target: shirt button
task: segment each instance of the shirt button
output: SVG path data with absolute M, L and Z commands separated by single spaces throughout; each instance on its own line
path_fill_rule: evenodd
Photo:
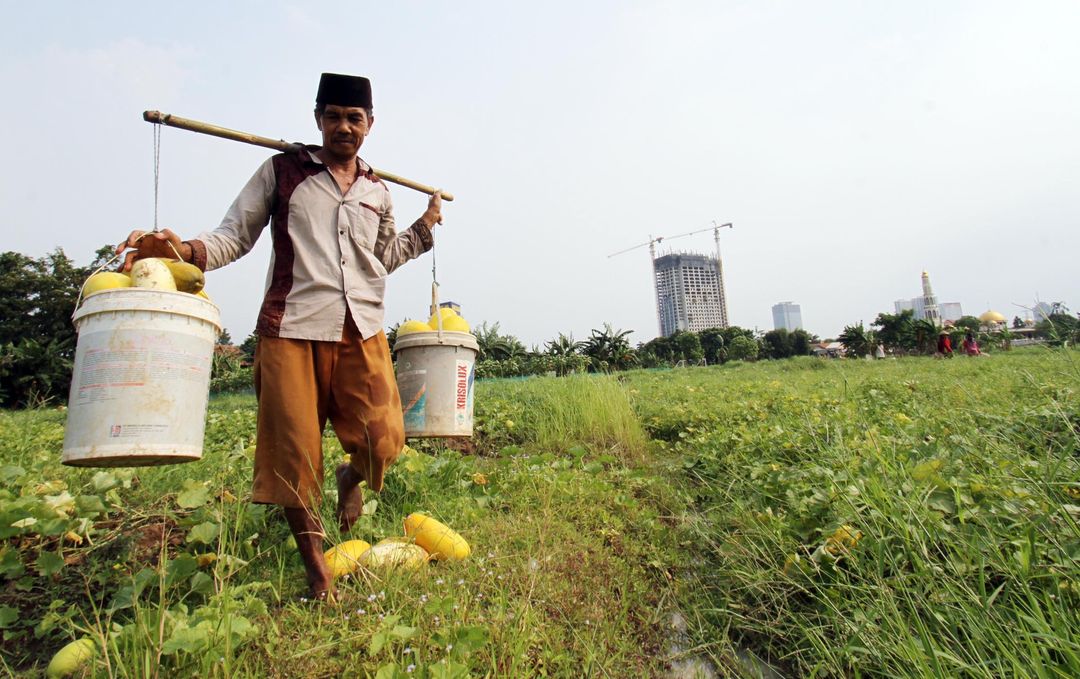
M 339 234 L 342 235 L 344 235 L 344 230 L 339 230 Z
M 342 260 L 341 263 L 342 266 L 346 265 L 346 261 L 344 260 Z

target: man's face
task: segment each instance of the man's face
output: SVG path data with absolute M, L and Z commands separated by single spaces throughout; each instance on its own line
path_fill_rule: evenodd
M 316 113 L 317 126 L 322 133 L 323 149 L 334 157 L 340 159 L 348 159 L 356 156 L 373 123 L 373 117 L 369 118 L 365 109 L 357 107 L 350 107 L 327 104 L 321 116 Z

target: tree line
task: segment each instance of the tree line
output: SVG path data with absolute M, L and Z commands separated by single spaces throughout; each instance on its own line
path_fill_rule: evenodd
M 561 333 L 541 346 L 526 347 L 518 338 L 501 330 L 499 324 L 482 323 L 473 330 L 479 346 L 477 373 L 480 378 L 615 371 L 636 368 L 654 368 L 787 358 L 811 354 L 819 338 L 803 330 L 772 330 L 764 333 L 740 327 L 712 328 L 697 332 L 684 331 L 632 345 L 631 332 L 605 323 L 580 342 L 569 333 Z M 0 252 L 0 408 L 15 408 L 65 402 L 69 390 L 77 337 L 71 319 L 83 281 L 112 257 L 112 245 L 100 247 L 90 265 L 78 266 L 59 248 L 39 259 L 14 252 Z M 880 313 L 868 329 L 863 323 L 847 326 L 838 339 L 854 355 L 870 354 L 879 343 L 898 353 L 926 353 L 933 352 L 940 328 L 928 321 L 914 319 L 910 310 L 896 314 Z M 237 347 L 225 331 L 215 351 L 211 385 L 214 392 L 251 388 L 250 372 L 258 337 L 252 333 Z M 1036 328 L 1036 335 L 1053 344 L 1080 343 L 1080 320 L 1059 302 Z M 983 343 L 997 339 L 1007 345 L 1014 333 L 1004 327 L 991 334 L 982 332 L 978 319 L 966 315 L 950 330 L 956 343 L 967 332 L 977 333 Z M 393 346 L 398 325 L 386 332 Z M 1013 327 L 1024 325 L 1017 317 Z
M 992 329 L 986 328 L 978 318 L 964 315 L 951 326 L 944 328 L 927 319 L 915 319 L 911 309 L 896 314 L 880 313 L 868 329 L 863 323 L 846 326 L 838 338 L 849 353 L 860 356 L 874 353 L 876 347 L 880 344 L 894 354 L 928 354 L 936 351 L 938 338 L 941 333 L 948 335 L 953 346 L 958 347 L 966 335 L 971 334 L 981 345 L 995 344 L 1005 349 L 1010 348 L 1011 342 L 1017 338 L 1016 330 L 1026 325 L 1018 316 L 1014 318 L 1011 327 L 1003 324 Z M 1053 346 L 1080 342 L 1080 321 L 1061 303 L 1055 303 L 1047 317 L 1036 324 L 1034 336 Z

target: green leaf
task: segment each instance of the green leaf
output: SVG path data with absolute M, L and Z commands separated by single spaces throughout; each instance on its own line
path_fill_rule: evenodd
M 16 479 L 25 474 L 25 470 L 18 466 L 8 465 L 6 466 L 0 467 L 0 483 L 8 483 L 13 480 Z
M 192 653 L 208 648 L 210 644 L 209 631 L 211 624 L 206 620 L 193 627 L 179 627 L 175 629 L 169 640 L 161 647 L 164 655 L 172 655 L 180 651 Z
M 8 606 L 2 606 L 0 609 L 0 629 L 8 628 L 14 623 L 19 620 L 20 615 L 18 610 Z
M 65 565 L 63 560 L 60 556 L 53 552 L 42 551 L 35 562 L 35 564 L 40 574 L 47 577 L 59 572 Z
M 17 550 L 6 548 L 0 554 L 0 577 L 10 580 L 14 580 L 22 576 L 25 571 L 25 568 Z
M 187 536 L 187 542 L 192 543 L 209 545 L 215 543 L 220 530 L 219 524 L 212 522 L 205 522 L 192 527 Z
M 119 481 L 114 474 L 107 472 L 99 471 L 91 478 L 91 484 L 95 491 L 99 493 L 103 493 L 119 485 Z
M 368 648 L 368 652 L 367 653 L 369 657 L 375 657 L 382 649 L 384 647 L 387 640 L 387 635 L 386 631 L 379 631 L 372 635 Z
M 200 571 L 193 575 L 191 581 L 191 592 L 204 595 L 209 595 L 213 593 L 214 589 L 214 583 L 213 578 L 204 572 Z
M 418 628 L 401 625 L 396 625 L 390 632 L 391 636 L 401 639 L 408 639 L 414 636 Z
M 185 489 L 177 497 L 177 503 L 181 508 L 190 509 L 194 509 L 203 506 L 209 501 L 210 495 L 209 489 L 204 485 L 198 482 L 189 480 L 184 483 Z
M 489 639 L 489 632 L 487 628 L 483 626 L 469 626 L 460 628 L 456 633 L 456 639 L 454 643 L 454 648 L 455 656 L 459 651 L 463 654 L 467 654 L 480 648 L 487 644 Z
M 394 679 L 398 676 L 399 670 L 397 664 L 392 663 L 380 667 L 375 676 L 375 679 Z
M 158 572 L 150 568 L 143 568 L 133 577 L 133 593 L 137 598 L 148 586 L 157 584 L 159 580 L 159 576 Z
M 100 514 L 106 513 L 107 509 L 99 496 L 93 495 L 84 495 L 76 497 L 76 505 L 77 515 L 81 517 L 95 517 Z
M 197 560 L 193 557 L 187 554 L 183 554 L 168 562 L 165 583 L 166 586 L 172 586 L 187 579 L 198 570 Z

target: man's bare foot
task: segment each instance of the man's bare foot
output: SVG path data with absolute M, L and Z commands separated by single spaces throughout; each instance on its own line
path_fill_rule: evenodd
M 310 597 L 317 599 L 325 599 L 332 588 L 333 580 L 322 550 L 323 544 L 323 532 L 321 524 L 313 511 L 306 508 L 284 508 L 285 515 L 305 568 Z
M 339 529 L 342 534 L 348 533 L 361 514 L 363 507 L 363 495 L 359 484 L 362 477 L 349 464 L 343 463 L 336 468 L 335 473 L 338 491 L 338 500 L 336 514 L 339 521 Z

